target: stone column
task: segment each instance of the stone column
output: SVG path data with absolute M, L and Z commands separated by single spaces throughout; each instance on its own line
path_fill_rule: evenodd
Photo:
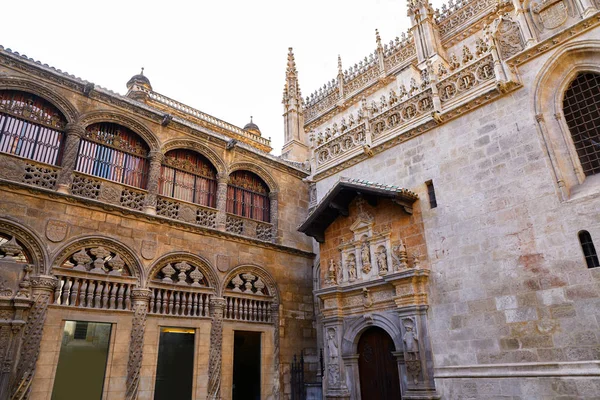
M 554 149 L 551 143 L 549 143 L 549 138 L 545 120 L 543 114 L 539 114 L 535 116 L 537 126 L 541 133 L 544 143 L 545 151 L 547 155 L 548 155 L 555 181 L 556 181 L 558 188 L 562 201 L 568 200 L 569 196 L 568 190 L 565 185 L 564 179 L 555 154 Z
M 272 400 L 279 400 L 280 398 L 281 385 L 280 362 L 280 335 L 279 322 L 280 324 L 279 315 L 279 304 L 274 302 L 271 306 L 271 316 L 274 330 L 273 335 L 273 349 L 274 353 L 273 358 L 273 379 Z
M 58 180 L 57 191 L 61 193 L 69 194 L 71 185 L 73 180 L 73 172 L 75 168 L 78 151 L 81 138 L 85 133 L 85 127 L 78 123 L 69 123 L 66 127 L 62 158 L 61 164 L 62 168 Z
M 326 383 L 325 399 L 342 399 L 347 400 L 351 397 L 346 382 L 344 367 L 341 356 L 342 356 L 341 339 L 343 332 L 343 328 L 342 321 L 336 318 L 335 320 L 325 322 L 324 327 L 324 345 L 326 349 L 325 362 L 326 366 L 324 379 Z
M 39 353 L 43 330 L 50 298 L 57 283 L 57 279 L 52 276 L 41 275 L 31 278 L 32 296 L 33 304 L 30 311 L 24 328 L 20 354 L 15 376 L 11 399 L 28 399 Z
M 226 303 L 224 298 L 211 298 L 210 303 L 210 310 L 212 321 L 210 337 L 210 348 L 209 355 L 207 400 L 220 400 L 221 377 L 222 355 L 223 323 L 223 316 Z
M 278 226 L 278 192 L 269 192 L 270 206 L 270 221 L 272 225 L 272 242 L 277 243 L 279 237 Z
M 132 290 L 132 304 L 133 316 L 129 350 L 129 356 L 127 368 L 126 396 L 126 400 L 133 400 L 137 399 L 140 380 L 140 372 L 142 364 L 144 337 L 148 309 L 151 293 L 150 289 L 136 288 Z
M 156 213 L 157 198 L 159 186 L 160 171 L 164 155 L 159 151 L 151 151 L 149 155 L 149 171 L 147 179 L 147 190 L 148 192 L 145 199 L 143 211 L 148 214 L 155 215 Z
M 216 197 L 216 207 L 218 211 L 217 213 L 216 226 L 218 230 L 225 231 L 226 229 L 226 225 L 227 193 L 227 187 L 229 180 L 229 176 L 226 174 L 218 174 L 217 178 L 218 182 Z

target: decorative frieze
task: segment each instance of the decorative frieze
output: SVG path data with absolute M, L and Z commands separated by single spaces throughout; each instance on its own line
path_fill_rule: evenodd
M 71 194 L 95 200 L 99 199 L 102 181 L 91 177 L 77 174 L 73 178 L 71 189 Z
M 170 198 L 159 196 L 156 207 L 156 214 L 165 217 L 179 220 L 197 225 L 215 229 L 217 226 L 217 210 L 207 208 L 180 201 Z
M 27 184 L 49 189 L 54 189 L 57 183 L 59 171 L 59 169 L 45 165 L 30 162 L 26 162 L 24 170 L 24 173 L 22 177 L 22 182 Z

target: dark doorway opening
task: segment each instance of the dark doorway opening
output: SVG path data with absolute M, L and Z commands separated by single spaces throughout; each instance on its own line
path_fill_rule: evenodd
M 359 362 L 359 369 L 361 392 L 361 399 L 378 400 L 401 399 L 399 376 L 397 361 L 392 353 L 396 350 L 392 339 L 383 329 L 376 327 L 371 327 L 364 332 L 361 337 L 358 344 Z
M 233 391 L 232 396 L 233 400 L 260 400 L 261 373 L 260 375 L 261 365 L 260 359 L 261 355 L 261 332 L 234 331 L 234 338 L 233 377 Z
M 194 343 L 194 329 L 171 328 L 161 328 L 158 358 L 154 400 L 188 400 L 192 398 L 193 375 Z

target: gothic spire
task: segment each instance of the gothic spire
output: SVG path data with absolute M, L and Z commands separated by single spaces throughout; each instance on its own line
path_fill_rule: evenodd
M 343 75 L 343 71 L 342 64 L 341 55 L 338 55 L 338 75 Z
M 299 105 L 302 100 L 298 81 L 298 77 L 295 60 L 293 52 L 293 48 L 290 47 L 288 52 L 286 74 L 286 81 L 284 89 L 283 100 L 284 105 L 294 99 Z

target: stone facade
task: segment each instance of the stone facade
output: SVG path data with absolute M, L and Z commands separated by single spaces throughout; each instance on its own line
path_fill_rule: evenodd
M 371 188 L 405 188 L 419 195 L 413 206 L 424 239 L 415 244 L 423 249 L 421 267 L 429 275 L 423 305 L 423 326 L 416 330 L 420 344 L 431 342 L 432 364 L 421 358 L 421 370 L 433 374 L 430 394 L 414 393 L 405 380 L 411 373 L 399 367 L 403 398 L 494 399 L 596 398 L 600 387 L 599 326 L 600 268 L 588 268 L 578 234 L 587 230 L 597 246 L 600 241 L 600 180 L 597 174 L 585 172 L 563 112 L 563 98 L 571 82 L 582 72 L 599 73 L 598 4 L 593 2 L 544 1 L 539 3 L 515 1 L 460 1 L 436 12 L 424 1 L 409 1 L 410 31 L 385 47 L 377 34 L 375 55 L 345 71 L 341 68 L 334 82 L 305 100 L 305 130 L 309 135 L 311 172 L 311 206 L 317 220 L 332 209 L 342 210 L 319 238 L 308 224 L 300 228 L 319 240 L 320 272 L 318 317 L 323 348 L 327 348 L 328 328 L 340 349 L 350 346 L 340 372 L 348 382 L 341 391 L 326 390 L 327 398 L 361 398 L 357 372 L 352 368 L 355 346 L 366 326 L 347 323 L 356 313 L 387 332 L 395 342 L 400 366 L 408 359 L 407 343 L 402 341 L 404 309 L 388 300 L 389 308 L 380 306 L 387 276 L 349 283 L 345 270 L 341 279 L 334 279 L 340 257 L 357 215 L 353 205 L 343 211 L 343 201 L 329 201 L 331 193 L 348 179 L 367 183 Z M 393 236 L 404 238 L 406 217 L 402 210 L 378 203 Z M 358 250 L 351 262 L 359 265 Z M 411 293 L 410 301 L 417 301 L 417 292 Z M 413 387 L 427 388 L 419 380 Z M 431 202 L 432 188 L 438 204 Z
M 66 123 L 56 127 L 63 135 L 62 154 L 55 163 L 40 162 L 11 148 L 0 153 L 0 262 L 3 286 L 0 296 L 0 355 L 3 367 L 0 377 L 1 399 L 51 399 L 65 321 L 106 322 L 112 326 L 103 392 L 105 399 L 153 399 L 161 327 L 193 329 L 195 333 L 193 383 L 193 399 L 230 399 L 233 393 L 233 331 L 261 332 L 261 398 L 285 398 L 290 392 L 289 364 L 294 354 L 305 353 L 308 364 L 316 371 L 317 354 L 313 307 L 311 268 L 314 256 L 310 240 L 294 229 L 304 220 L 308 207 L 308 188 L 301 181 L 309 174 L 303 167 L 268 154 L 270 143 L 258 134 L 234 126 L 154 93 L 143 74 L 130 80 L 128 96 L 120 96 L 0 48 L 0 93 L 25 93 L 45 100 L 57 109 Z M 79 161 L 83 140 L 103 140 L 101 136 L 90 138 L 90 124 L 111 123 L 131 130 L 147 145 L 147 185 L 138 187 L 101 176 L 100 172 L 82 173 Z M 161 194 L 161 170 L 166 164 L 165 157 L 173 150 L 190 150 L 205 158 L 215 171 L 215 207 Z M 238 171 L 254 175 L 264 186 L 269 207 L 265 213 L 244 215 L 229 206 L 231 177 Z M 38 123 L 31 112 L 32 108 L 2 107 L 3 114 Z M 115 140 L 107 145 L 118 150 L 128 145 Z M 191 166 L 178 165 L 184 171 Z

